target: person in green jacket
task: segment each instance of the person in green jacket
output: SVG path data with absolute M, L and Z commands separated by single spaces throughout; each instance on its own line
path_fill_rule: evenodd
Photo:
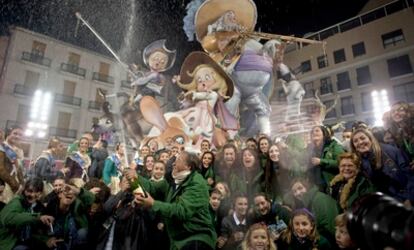
M 125 145 L 122 143 L 118 143 L 115 148 L 115 153 L 112 154 L 106 158 L 104 165 L 103 174 L 102 173 L 104 183 L 109 186 L 111 190 L 111 194 L 114 195 L 120 191 L 119 185 L 122 174 L 127 165 L 124 156 L 125 149 Z
M 373 184 L 366 178 L 362 175 L 360 171 L 361 165 L 361 161 L 358 156 L 354 153 L 344 153 L 340 155 L 338 160 L 339 164 L 339 169 L 340 173 L 331 180 L 330 187 L 330 194 L 337 202 L 340 208 L 340 210 L 345 211 L 350 208 L 355 200 L 362 195 L 370 193 L 374 193 L 376 190 Z
M 345 152 L 342 146 L 334 140 L 332 139 L 328 130 L 325 126 L 316 126 L 312 128 L 310 136 L 311 138 L 311 142 L 308 146 L 309 155 L 310 159 L 310 165 L 309 172 L 314 182 L 319 188 L 323 192 L 327 192 L 328 185 L 335 175 L 339 174 L 337 158 L 341 153 Z
M 205 180 L 196 170 L 198 166 L 198 157 L 194 154 L 183 151 L 177 157 L 173 166 L 172 175 L 174 183 L 169 183 L 165 180 L 158 182 L 151 182 L 140 176 L 138 177 L 135 171 L 127 171 L 127 178 L 133 181 L 132 184 L 133 189 L 139 186 L 145 191 L 145 195 L 137 199 L 138 204 L 159 214 L 164 221 L 166 229 L 170 239 L 170 250 L 178 249 L 182 250 L 189 249 L 207 249 L 211 250 L 215 248 L 217 236 L 214 228 L 209 210 L 209 197 L 208 186 Z
M 0 248 L 3 250 L 10 250 L 17 247 L 39 249 L 46 246 L 47 237 L 42 236 L 36 231 L 40 230 L 42 225 L 49 226 L 44 228 L 47 229 L 53 223 L 54 219 L 52 216 L 46 215 L 41 215 L 40 212 L 43 207 L 39 200 L 43 191 L 43 181 L 39 178 L 34 178 L 28 180 L 25 184 L 22 194 L 15 197 L 6 205 L 0 213 Z
M 335 228 L 335 217 L 339 214 L 337 205 L 335 200 L 330 196 L 326 194 L 319 191 L 317 186 L 311 186 L 307 180 L 303 178 L 299 178 L 294 180 L 293 180 L 291 188 L 294 198 L 298 201 L 295 208 L 306 208 L 315 214 L 316 220 L 316 225 L 319 233 L 331 242 L 334 242 Z
M 200 159 L 201 159 L 201 164 L 199 170 L 202 175 L 206 180 L 208 184 L 210 187 L 214 187 L 215 182 L 215 178 L 214 167 L 215 158 L 214 154 L 210 151 L 205 151 L 202 155 Z

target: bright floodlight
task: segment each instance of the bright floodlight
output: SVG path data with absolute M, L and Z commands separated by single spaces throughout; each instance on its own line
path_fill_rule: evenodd
M 28 129 L 25 134 L 30 137 L 35 134 L 37 137 L 42 138 L 46 136 L 46 131 L 48 127 L 48 120 L 51 106 L 52 98 L 52 94 L 49 92 L 44 92 L 41 90 L 36 90 L 34 94 L 31 107 L 30 120 L 28 124 L 28 128 L 30 128 L 30 133 Z
M 383 126 L 383 122 L 382 118 L 384 113 L 390 110 L 388 95 L 387 91 L 384 89 L 380 91 L 375 90 L 371 92 L 372 102 L 374 110 L 374 114 L 375 120 L 374 126 Z
M 30 129 L 26 129 L 24 133 L 26 137 L 27 136 L 29 137 L 33 135 L 33 131 Z

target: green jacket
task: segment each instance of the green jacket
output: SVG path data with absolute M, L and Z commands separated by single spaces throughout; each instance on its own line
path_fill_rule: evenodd
M 342 146 L 339 144 L 334 140 L 332 140 L 330 144 L 326 147 L 323 150 L 322 156 L 320 159 L 320 166 L 322 170 L 322 178 L 324 179 L 325 183 L 329 184 L 333 177 L 339 173 L 338 162 L 337 160 L 339 155 L 345 152 Z
M 106 185 L 109 185 L 111 182 L 111 177 L 116 177 L 118 176 L 118 172 L 117 167 L 115 163 L 112 159 L 112 156 L 110 156 L 105 159 L 103 172 L 102 175 L 103 180 Z
M 361 196 L 365 194 L 377 192 L 373 184 L 361 174 L 360 174 L 356 177 L 355 182 L 352 187 L 346 203 L 346 209 L 350 209 L 352 205 L 355 200 Z M 345 181 L 340 181 L 331 186 L 330 189 L 330 194 L 337 202 L 339 210 L 341 211 L 343 210 L 340 205 L 339 203 L 340 201 L 340 197 L 339 192 L 341 189 L 343 193 L 342 189 L 347 182 Z
M 319 233 L 324 236 L 328 238 L 328 239 L 335 235 L 335 218 L 339 213 L 337 205 L 335 200 L 330 196 L 326 194 L 319 191 L 317 186 L 313 186 L 307 193 L 305 193 L 302 199 L 303 204 L 306 208 L 310 209 L 313 214 L 315 215 L 317 228 Z
M 135 189 L 140 184 L 144 190 L 150 193 L 154 198 L 158 198 L 153 205 L 152 210 L 158 213 L 164 220 L 167 232 L 170 238 L 170 249 L 180 249 L 189 242 L 196 240 L 204 242 L 214 249 L 216 242 L 216 235 L 209 209 L 209 198 L 208 185 L 202 176 L 194 170 L 176 190 L 165 180 L 158 182 L 151 182 L 141 177 L 131 185 Z M 162 196 L 164 201 L 161 202 Z
M 248 195 L 248 200 L 250 205 L 254 203 L 253 202 L 255 194 L 259 193 L 264 191 L 264 172 L 261 166 L 255 174 L 251 181 L 248 180 L 246 170 L 244 169 L 240 170 L 240 171 L 239 175 L 235 175 L 238 177 L 232 179 L 233 183 L 229 184 L 231 185 L 231 189 L 234 193 L 235 191 Z
M 3 250 L 10 250 L 14 247 L 17 242 L 21 232 L 24 226 L 29 225 L 33 227 L 40 227 L 42 224 L 40 220 L 40 213 L 31 213 L 27 208 L 23 207 L 24 198 L 21 194 L 12 199 L 3 209 L 0 213 L 0 248 Z M 46 242 L 48 236 L 32 235 L 34 239 L 35 238 L 42 242 Z M 32 233 L 34 230 L 32 227 Z

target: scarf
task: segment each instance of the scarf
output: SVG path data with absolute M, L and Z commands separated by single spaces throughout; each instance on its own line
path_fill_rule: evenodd
M 188 176 L 192 173 L 191 172 L 190 170 L 186 170 L 184 171 L 180 171 L 180 172 L 176 174 L 172 174 L 172 176 L 176 185 L 177 185 L 177 188 L 187 177 Z

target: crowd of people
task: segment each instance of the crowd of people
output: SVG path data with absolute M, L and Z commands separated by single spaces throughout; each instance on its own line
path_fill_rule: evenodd
M 360 196 L 378 191 L 393 197 L 410 209 L 414 202 L 414 108 L 406 103 L 398 101 L 384 117 L 384 127 L 372 128 L 361 122 L 355 122 L 351 128 L 342 131 L 343 138 L 337 139 L 330 127 L 321 125 L 313 127 L 307 135 L 290 135 L 285 138 L 270 138 L 264 134 L 242 140 L 230 140 L 221 148 L 216 148 L 207 140 L 202 141 L 197 154 L 175 145 L 162 149 L 151 143 L 141 146 L 131 163 L 127 161 L 124 144 L 118 143 L 111 151 L 104 140 L 94 141 L 91 133 L 86 133 L 78 140 L 67 146 L 67 155 L 63 169 L 56 167 L 56 154 L 66 147 L 58 138 L 51 138 L 47 149 L 40 154 L 28 170 L 22 167 L 23 152 L 19 145 L 23 135 L 23 128 L 13 127 L 7 129 L 0 147 L 0 249 L 56 249 L 60 250 L 79 249 L 264 249 L 358 249 L 358 244 L 349 237 L 346 213 Z

